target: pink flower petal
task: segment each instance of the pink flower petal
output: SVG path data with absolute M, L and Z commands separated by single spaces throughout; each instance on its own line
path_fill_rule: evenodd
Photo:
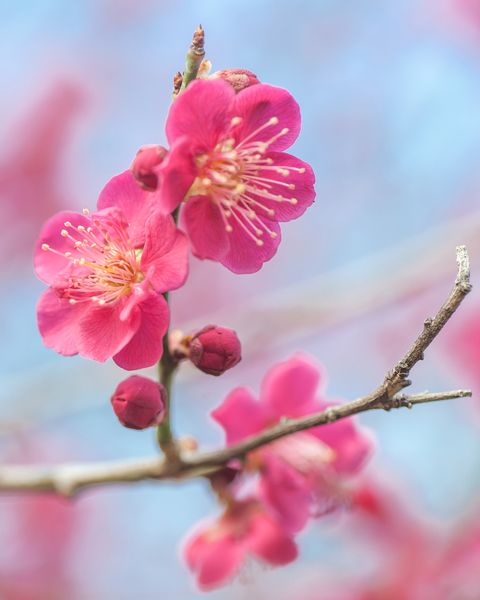
M 171 216 L 164 215 L 157 210 L 149 218 L 146 224 L 146 237 L 144 250 L 141 259 L 141 269 L 157 292 L 163 293 L 168 290 L 175 290 L 185 282 L 188 272 L 188 238 L 178 230 Z
M 280 136 L 268 146 L 270 150 L 282 151 L 292 145 L 299 135 L 301 124 L 300 109 L 293 97 L 287 90 L 266 84 L 257 84 L 242 91 L 234 97 L 230 110 L 231 117 L 241 117 L 242 121 L 234 130 L 235 139 L 239 142 L 251 135 L 250 141 L 258 141 L 267 142 L 283 130 L 288 129 L 287 133 Z M 279 119 L 277 123 L 266 126 L 255 135 L 254 132 L 268 123 L 271 118 Z
M 250 191 L 249 195 L 268 209 L 274 210 L 274 216 L 269 216 L 259 207 L 258 212 L 259 216 L 268 218 L 275 221 L 288 221 L 300 217 L 313 202 L 316 194 L 314 189 L 315 177 L 312 169 L 309 164 L 287 153 L 273 152 L 267 156 L 274 161 L 272 166 L 288 169 L 288 175 L 275 172 L 273 169 L 259 171 L 257 175 L 268 179 L 268 192 L 276 196 L 283 196 L 286 200 L 281 202 L 267 198 L 263 195 L 257 195 Z M 296 187 L 291 190 L 285 187 L 285 183 L 291 184 Z M 288 199 L 293 199 L 297 202 L 293 205 Z M 302 174 L 295 169 L 305 169 Z M 263 191 L 262 185 L 258 187 Z M 273 182 L 278 180 L 278 184 Z
M 299 353 L 288 360 L 277 364 L 268 371 L 262 383 L 260 396 L 263 402 L 267 404 L 278 419 L 283 416 L 296 417 L 320 410 L 319 405 L 314 398 L 322 376 L 320 367 L 308 358 Z
M 233 88 L 227 83 L 221 80 L 196 80 L 190 84 L 186 91 L 182 92 L 173 103 L 170 109 L 166 124 L 166 133 L 169 144 L 173 144 L 177 138 L 185 135 L 189 137 L 195 147 L 195 152 L 212 150 L 218 142 L 219 135 L 224 133 L 228 120 L 228 108 L 235 95 Z
M 98 361 L 103 362 L 115 355 L 130 341 L 140 326 L 141 318 L 140 310 L 137 306 L 131 312 L 128 319 L 123 320 L 119 317 L 123 309 L 123 303 L 119 302 L 112 306 L 99 306 L 89 301 L 88 306 L 80 323 L 79 340 L 79 352 L 83 357 Z
M 259 247 L 256 243 L 237 222 L 231 220 L 233 230 L 227 234 L 230 245 L 230 251 L 224 256 L 217 259 L 226 267 L 233 272 L 240 274 L 254 273 L 261 269 L 264 263 L 271 259 L 275 254 L 280 243 L 281 239 L 281 231 L 279 225 L 275 222 L 263 219 L 270 230 L 276 237 L 272 238 L 267 232 L 262 237 L 263 245 Z
M 269 417 L 263 405 L 254 398 L 250 391 L 246 388 L 236 388 L 225 398 L 222 404 L 211 413 L 213 419 L 221 425 L 225 431 L 227 445 L 231 445 L 236 443 L 249 436 L 254 434 L 268 426 Z
M 337 472 L 347 474 L 356 474 L 372 454 L 375 443 L 369 431 L 357 425 L 354 418 L 349 417 L 327 425 L 309 430 L 309 434 L 313 435 L 333 449 L 336 454 L 336 457 L 332 464 Z M 324 410 L 333 404 L 331 403 L 322 403 L 319 410 Z
M 285 565 L 295 560 L 298 555 L 298 550 L 296 545 L 291 536 L 284 530 L 282 526 L 269 515 L 259 511 L 252 521 L 250 535 L 248 540 L 249 550 L 255 555 L 271 565 Z
M 310 509 L 312 502 L 312 495 L 307 481 L 302 475 L 275 455 L 275 451 L 267 448 L 262 453 L 265 465 L 261 473 L 260 492 L 263 501 L 273 508 L 285 528 L 290 532 L 298 532 L 305 526 L 310 516 Z
M 37 276 L 43 281 L 48 284 L 52 284 L 55 280 L 58 274 L 67 267 L 70 263 L 67 259 L 53 252 L 42 250 L 42 245 L 47 244 L 54 250 L 62 253 L 73 250 L 73 245 L 70 239 L 61 235 L 61 231 L 65 228 L 64 223 L 69 221 L 74 226 L 82 225 L 88 227 L 88 219 L 81 214 L 68 211 L 63 211 L 56 214 L 47 221 L 41 232 L 34 251 L 34 266 Z
M 182 201 L 193 183 L 197 173 L 197 169 L 194 162 L 191 148 L 192 142 L 188 136 L 182 136 L 174 141 L 171 146 L 169 153 L 159 169 L 161 177 L 160 187 L 156 193 L 160 210 L 167 214 L 173 212 Z
M 79 350 L 79 324 L 89 307 L 85 303 L 81 303 L 71 306 L 67 300 L 59 298 L 53 289 L 48 288 L 41 296 L 37 304 L 37 311 L 38 327 L 43 339 L 44 345 L 63 355 L 68 356 L 78 354 Z
M 185 206 L 182 211 L 183 222 L 191 243 L 193 254 L 199 258 L 204 259 L 220 260 L 225 255 L 229 248 L 229 244 L 228 235 L 219 208 L 206 196 L 195 196 L 188 199 Z
M 97 206 L 98 210 L 110 208 L 115 208 L 120 209 L 129 226 L 129 236 L 134 247 L 139 247 L 143 245 L 145 238 L 145 224 L 156 203 L 157 199 L 156 192 L 149 192 L 141 189 L 139 185 L 134 178 L 130 170 L 127 170 L 111 179 L 106 185 L 101 192 L 98 199 Z
M 205 590 L 221 586 L 230 580 L 238 569 L 244 557 L 244 545 L 230 536 L 222 535 L 215 538 L 215 533 L 208 530 L 188 540 L 184 548 L 184 556 L 190 569 L 196 573 L 199 587 Z
M 138 308 L 140 313 L 140 323 L 135 333 L 128 343 L 118 352 L 113 357 L 116 364 L 127 370 L 132 370 L 139 369 L 154 365 L 161 358 L 163 350 L 163 338 L 168 328 L 169 320 L 169 311 L 167 303 L 162 295 L 152 294 L 147 298 L 138 304 Z

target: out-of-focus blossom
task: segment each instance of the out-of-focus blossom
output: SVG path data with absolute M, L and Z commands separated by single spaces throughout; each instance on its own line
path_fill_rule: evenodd
M 83 91 L 79 86 L 67 81 L 55 83 L 45 96 L 39 100 L 30 108 L 26 118 L 15 124 L 15 128 L 3 145 L 3 155 L 0 159 L 0 198 L 2 209 L 3 233 L 0 240 L 1 256 L 7 257 L 10 265 L 14 259 L 31 253 L 39 228 L 49 214 L 61 208 L 64 203 L 59 170 L 64 162 L 73 123 L 85 105 L 85 99 Z
M 211 589 L 226 583 L 234 576 L 247 556 L 251 555 L 272 566 L 286 565 L 297 558 L 297 547 L 291 536 L 275 518 L 254 498 L 248 498 L 241 501 L 234 501 L 229 504 L 222 516 L 212 523 L 202 526 L 190 536 L 185 545 L 184 554 L 188 567 L 195 573 L 199 587 L 203 589 Z
M 126 427 L 134 429 L 143 429 L 160 424 L 164 418 L 167 392 L 162 384 L 145 377 L 137 375 L 133 375 L 120 383 L 115 390 L 111 398 L 111 403 L 115 413 L 121 423 Z
M 349 578 L 334 586 L 317 581 L 317 587 L 322 588 L 322 594 L 305 594 L 305 600 L 378 600 L 433 600 L 476 599 L 480 588 L 480 519 L 478 513 L 471 516 L 464 522 L 446 531 L 413 511 L 411 506 L 397 497 L 397 493 L 374 481 L 366 481 L 353 494 L 350 527 L 361 544 L 371 552 L 378 551 L 377 569 L 364 578 Z
M 351 417 L 328 425 L 311 429 L 283 438 L 248 455 L 247 467 L 260 473 L 260 492 L 263 499 L 281 518 L 290 531 L 299 531 L 313 513 L 329 510 L 343 500 L 342 483 L 344 479 L 357 473 L 365 463 L 372 449 L 372 441 L 369 434 L 357 426 Z M 234 444 L 279 422 L 283 418 L 296 418 L 324 410 L 333 404 L 322 398 L 323 390 L 317 391 L 323 377 L 319 367 L 310 359 L 298 353 L 290 359 L 275 366 L 268 372 L 262 383 L 259 401 L 247 388 L 238 388 L 232 391 L 218 408 L 212 412 L 213 417 L 225 430 L 228 445 Z
M 113 357 L 118 366 L 131 370 L 153 365 L 162 356 L 162 338 L 168 327 L 169 313 L 167 304 L 162 294 L 183 285 L 188 272 L 187 243 L 186 236 L 176 228 L 172 218 L 157 211 L 150 212 L 148 203 L 138 205 L 131 201 L 130 188 L 138 186 L 128 171 L 110 181 L 100 196 L 98 204 L 99 211 L 91 215 L 68 212 L 58 213 L 46 223 L 38 241 L 35 254 L 35 267 L 38 277 L 51 287 L 41 296 L 37 309 L 39 329 L 46 345 L 66 356 L 77 354 L 101 362 Z
M 29 600 L 72 597 L 74 586 L 71 569 L 78 534 L 84 524 L 85 506 L 51 494 L 34 492 L 29 494 L 3 495 L 0 499 L 0 542 L 2 548 L 0 566 L 0 598 L 7 600 Z M 48 460 L 54 457 L 58 460 L 66 448 L 54 444 L 47 438 L 39 437 L 29 431 L 28 436 L 17 440 L 13 447 L 8 447 L 6 454 L 2 456 L 2 462 L 25 464 L 33 464 Z
M 480 307 L 479 310 L 475 310 L 459 316 L 458 320 L 452 323 L 451 328 L 447 330 L 443 346 L 445 355 L 450 363 L 461 376 L 463 385 L 473 388 L 474 396 L 478 396 L 480 392 Z
M 220 375 L 240 362 L 241 358 L 241 345 L 236 333 L 231 329 L 220 327 L 213 325 L 209 325 L 194 334 L 189 343 L 189 357 L 192 363 L 203 372 L 217 376 Z
M 296 139 L 300 130 L 300 112 L 297 103 L 286 90 L 265 84 L 253 85 L 236 94 L 232 86 L 220 79 L 195 81 L 176 100 L 171 107 L 166 126 L 167 137 L 171 147 L 169 156 L 162 167 L 160 203 L 165 212 L 171 212 L 186 198 L 183 214 L 183 221 L 195 255 L 200 258 L 218 261 L 235 273 L 253 273 L 275 254 L 280 240 L 280 227 L 278 223 L 298 218 L 314 200 L 314 173 L 308 164 L 284 152 Z

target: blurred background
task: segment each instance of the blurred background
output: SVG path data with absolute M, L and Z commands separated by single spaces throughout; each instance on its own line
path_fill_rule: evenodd
M 207 416 L 233 386 L 245 383 L 256 390 L 267 367 L 302 348 L 327 366 L 330 397 L 352 399 L 374 389 L 411 343 L 426 317 L 433 316 L 456 276 L 455 245 L 465 243 L 471 252 L 474 286 L 480 273 L 480 3 L 476 0 L 244 0 L 240 2 L 213 0 L 37 0 L 0 1 L 0 198 L 1 202 L 0 271 L 3 283 L 0 301 L 0 449 L 2 462 L 53 463 L 143 456 L 155 453 L 153 433 L 122 429 L 111 411 L 108 397 L 125 374 L 111 362 L 101 366 L 79 358 L 63 358 L 44 348 L 36 327 L 35 303 L 43 287 L 32 272 L 32 247 L 43 221 L 59 208 L 94 208 L 98 193 L 109 178 L 127 168 L 140 145 L 165 142 L 163 126 L 171 98 L 172 75 L 179 70 L 196 24 L 205 27 L 207 55 L 215 70 L 236 67 L 252 69 L 261 80 L 290 89 L 303 110 L 303 130 L 293 152 L 313 165 L 317 175 L 317 200 L 305 217 L 283 226 L 283 242 L 276 257 L 254 276 L 234 276 L 219 265 L 192 259 L 189 283 L 173 296 L 173 325 L 189 331 L 211 322 L 236 328 L 244 344 L 243 363 L 218 380 L 184 366 L 175 387 L 175 427 L 178 433 L 195 435 L 206 449 L 222 445 L 221 430 Z M 212 599 L 270 598 L 303 600 L 480 598 L 480 293 L 476 288 L 412 374 L 414 392 L 473 387 L 477 397 L 402 411 L 363 415 L 360 422 L 374 430 L 378 443 L 356 511 L 340 511 L 316 522 L 299 537 L 301 559 L 278 571 L 249 564 L 234 584 L 211 594 Z M 179 543 L 194 524 L 217 510 L 205 481 L 174 485 L 147 483 L 86 491 L 70 502 L 45 495 L 0 497 L 0 598 L 8 600 L 194 599 L 201 596 L 179 557 Z M 393 552 L 381 547 L 385 531 L 398 540 Z M 444 595 L 428 586 L 442 576 Z M 419 594 L 404 585 L 415 580 Z

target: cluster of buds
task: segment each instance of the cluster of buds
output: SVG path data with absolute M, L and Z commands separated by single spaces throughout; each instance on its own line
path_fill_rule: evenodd
M 172 332 L 170 339 L 171 350 L 174 360 L 178 362 L 188 359 L 200 370 L 208 374 L 218 376 L 238 364 L 241 359 L 241 344 L 235 332 L 231 329 L 209 325 L 191 335 L 185 336 L 177 331 Z M 111 398 L 112 407 L 121 424 L 128 428 L 140 430 L 160 425 L 165 417 L 166 409 L 167 391 L 163 385 L 145 377 L 137 375 L 133 375 L 120 383 L 115 390 Z

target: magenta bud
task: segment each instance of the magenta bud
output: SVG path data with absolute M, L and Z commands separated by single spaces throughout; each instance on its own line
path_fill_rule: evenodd
M 192 363 L 205 373 L 217 376 L 236 365 L 241 359 L 241 344 L 234 330 L 213 325 L 210 325 L 195 333 L 192 337 L 189 344 L 189 357 Z
M 166 390 L 162 385 L 150 379 L 137 375 L 133 375 L 121 382 L 117 387 L 111 398 L 111 403 L 114 411 L 119 420 L 125 427 L 139 430 L 160 424 L 163 419 L 165 414 L 166 396 Z
M 234 89 L 236 93 L 237 93 L 250 86 L 260 83 L 260 81 L 254 73 L 245 69 L 226 69 L 215 72 L 210 78 L 220 78 L 228 82 Z
M 168 152 L 164 147 L 157 145 L 146 145 L 139 149 L 131 166 L 131 170 L 133 175 L 141 187 L 149 191 L 154 191 L 158 186 L 158 180 L 157 167 L 162 163 Z

